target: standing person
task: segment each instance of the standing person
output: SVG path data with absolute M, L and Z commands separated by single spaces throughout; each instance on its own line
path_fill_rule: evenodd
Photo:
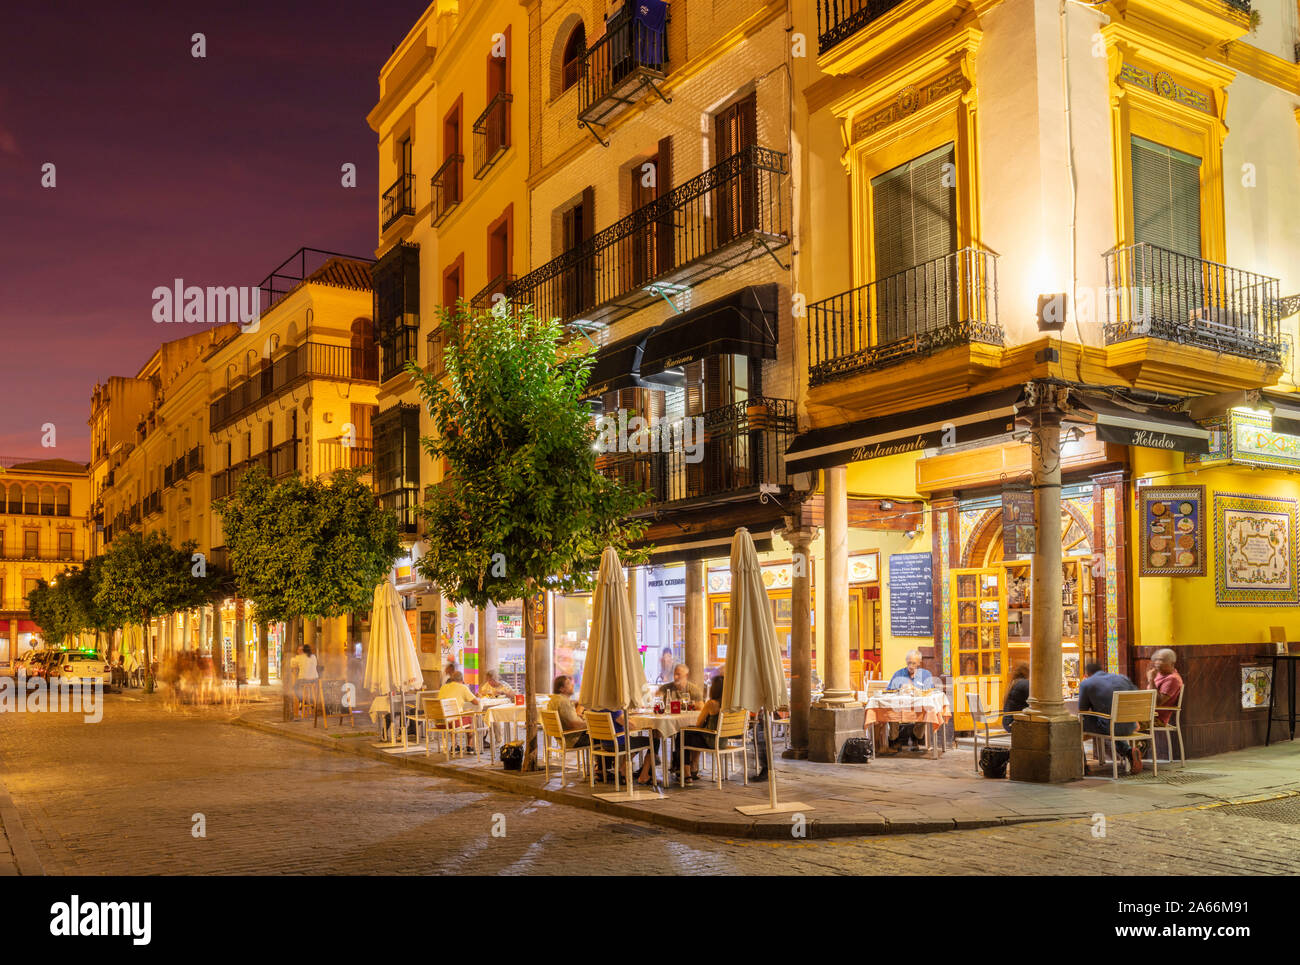
M 673 653 L 671 648 L 666 647 L 662 649 L 659 667 L 659 672 L 656 683 L 665 684 L 674 676 L 674 666 Z
M 1013 720 L 1013 713 L 1022 711 L 1027 707 L 1029 698 L 1029 663 L 1020 660 L 1014 667 L 1011 676 L 1012 681 L 1004 701 L 1002 723 L 1005 730 L 1010 732 Z
M 1103 672 L 1100 664 L 1094 661 L 1085 666 L 1085 679 L 1081 681 L 1079 689 L 1078 706 L 1084 733 L 1109 734 L 1109 723 L 1092 716 L 1084 716 L 1085 712 L 1098 713 L 1109 716 L 1112 706 L 1112 697 L 1115 692 L 1137 690 L 1135 684 L 1122 674 Z M 1138 748 L 1129 742 L 1115 741 L 1116 752 L 1127 761 L 1133 774 L 1141 773 L 1143 762 Z M 1115 734 L 1130 734 L 1137 728 L 1135 723 L 1115 725 Z

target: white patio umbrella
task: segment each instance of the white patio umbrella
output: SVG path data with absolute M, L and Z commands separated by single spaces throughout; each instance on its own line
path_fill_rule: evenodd
M 402 609 L 400 599 L 393 585 L 385 579 L 376 587 L 372 609 L 370 645 L 363 680 L 364 686 L 373 693 L 388 695 L 395 691 L 399 694 L 398 708 L 393 713 L 394 723 L 401 717 L 401 742 L 390 739 L 387 744 L 379 745 L 390 749 L 399 747 L 404 751 L 409 751 L 405 719 L 405 693 L 409 690 L 419 691 L 424 687 L 418 654 Z
M 645 673 L 635 639 L 631 609 L 619 557 L 613 547 L 605 547 L 593 595 L 591 632 L 578 702 L 587 708 L 623 710 L 626 718 L 631 708 L 638 705 L 645 682 Z M 631 755 L 626 756 L 628 791 L 596 796 L 602 799 L 616 801 L 648 799 L 660 795 L 637 791 L 632 778 Z M 625 739 L 630 740 L 630 721 L 625 719 Z
M 722 707 L 729 710 L 751 710 L 763 714 L 768 766 L 769 801 L 767 805 L 738 806 L 737 810 L 748 815 L 810 810 L 804 803 L 777 804 L 776 772 L 771 739 L 771 712 L 788 703 L 788 693 L 770 605 L 753 541 L 747 528 L 736 529 L 730 556 L 731 577 L 729 635 L 725 664 Z

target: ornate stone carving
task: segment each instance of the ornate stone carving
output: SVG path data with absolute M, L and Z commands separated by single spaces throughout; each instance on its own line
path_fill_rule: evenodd
M 1146 90 L 1156 95 L 1207 114 L 1213 113 L 1210 101 L 1206 95 L 1181 85 L 1167 72 L 1155 73 L 1125 62 L 1120 69 L 1119 79 L 1126 84 Z
M 855 117 L 852 126 L 851 140 L 856 143 L 915 113 L 919 110 L 955 91 L 963 91 L 968 83 L 959 67 L 922 87 L 907 86 L 901 89 L 889 104 L 871 113 Z

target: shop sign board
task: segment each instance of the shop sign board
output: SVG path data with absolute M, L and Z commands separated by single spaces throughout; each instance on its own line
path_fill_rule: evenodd
M 1033 491 L 1004 491 L 1002 495 L 1003 549 L 1005 559 L 1015 559 L 1024 554 L 1034 552 L 1036 525 L 1034 495 Z
M 932 557 L 930 553 L 890 554 L 889 561 L 890 622 L 892 635 L 899 636 L 933 637 L 933 590 Z

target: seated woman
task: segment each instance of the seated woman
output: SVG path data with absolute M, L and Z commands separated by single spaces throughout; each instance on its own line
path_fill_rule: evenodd
M 695 726 L 702 729 L 716 732 L 721 722 L 721 701 L 723 690 L 723 675 L 719 673 L 710 680 L 708 699 L 701 710 Z M 713 748 L 712 740 L 705 734 L 694 731 L 684 734 L 683 739 L 686 748 Z M 692 780 L 698 777 L 698 752 L 690 750 L 686 779 Z M 675 773 L 682 764 L 674 752 L 673 769 Z
M 1029 666 L 1027 662 L 1021 661 L 1016 664 L 1012 671 L 1011 678 L 1012 682 L 1004 701 L 1002 723 L 1005 730 L 1010 733 L 1013 719 L 1012 714 L 1023 710 L 1027 707 L 1029 696 Z

